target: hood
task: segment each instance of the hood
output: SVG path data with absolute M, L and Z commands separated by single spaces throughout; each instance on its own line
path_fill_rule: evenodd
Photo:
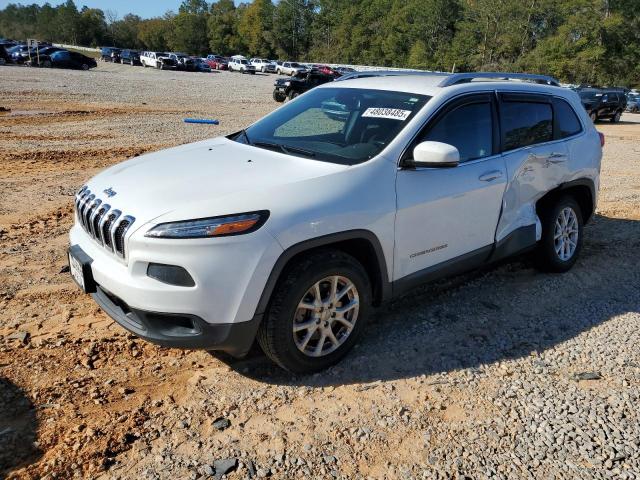
M 106 203 L 135 218 L 138 227 L 161 216 L 163 221 L 181 220 L 236 213 L 245 211 L 269 209 L 269 200 L 275 198 L 282 187 L 344 170 L 350 167 L 287 155 L 234 142 L 221 137 L 147 154 L 108 168 L 87 182 L 88 188 Z M 108 197 L 106 190 L 113 196 Z

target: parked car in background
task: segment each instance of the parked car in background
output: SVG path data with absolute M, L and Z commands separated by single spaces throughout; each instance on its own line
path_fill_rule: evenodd
M 50 67 L 51 65 L 50 55 L 56 52 L 67 51 L 66 49 L 60 47 L 46 46 L 40 46 L 35 52 L 31 52 L 31 59 L 26 62 L 31 66 Z
M 292 76 L 300 72 L 308 70 L 304 66 L 296 62 L 284 62 L 276 68 L 276 73 L 283 75 L 288 75 Z
M 211 68 L 208 63 L 206 58 L 202 58 L 192 57 L 194 62 L 194 70 L 200 72 L 211 72 Z
M 629 93 L 627 96 L 627 103 L 626 110 L 632 113 L 639 113 L 640 111 L 640 94 Z
M 176 64 L 176 68 L 180 70 L 191 71 L 195 71 L 195 63 L 193 59 L 187 55 L 183 53 L 170 53 L 169 58 L 173 60 Z
M 103 61 L 114 62 L 119 61 L 120 57 L 121 49 L 114 47 L 101 47 L 100 58 Z
M 335 69 L 326 65 L 320 65 L 314 69 L 318 71 L 319 72 L 327 75 L 331 75 L 337 78 L 338 77 L 342 76 L 342 73 Z
M 344 75 L 348 73 L 352 73 L 357 71 L 354 68 L 342 66 L 338 66 L 340 67 L 336 67 L 335 70 L 342 75 Z
M 78 52 L 63 50 L 53 52 L 49 55 L 45 55 L 41 56 L 41 65 L 46 67 L 75 69 L 86 70 L 97 67 L 97 62 L 93 58 L 83 55 Z
M 125 49 L 120 52 L 120 62 L 123 64 L 128 64 L 132 66 L 137 65 L 141 65 L 140 58 L 140 52 L 135 50 Z
M 29 60 L 29 53 L 35 53 L 35 49 L 31 48 L 25 44 L 21 44 L 9 48 L 8 52 L 11 58 L 12 62 L 17 64 L 21 64 Z
M 228 67 L 229 71 L 233 71 L 243 73 L 255 74 L 256 68 L 252 65 L 249 62 L 246 58 L 231 57 L 228 63 Z
M 626 107 L 627 100 L 624 91 L 616 89 L 603 89 L 590 87 L 588 88 L 581 88 L 577 90 L 579 96 L 583 105 L 593 122 L 603 119 L 608 119 L 613 123 L 618 122 Z
M 219 55 L 214 55 L 212 54 L 207 56 L 206 60 L 210 67 L 215 70 L 228 70 L 228 59 L 224 57 Z
M 255 67 L 257 71 L 264 73 L 276 73 L 276 64 L 271 61 L 267 59 L 254 58 L 249 61 Z
M 283 102 L 287 99 L 291 100 L 303 93 L 317 86 L 326 83 L 331 82 L 336 78 L 332 75 L 328 75 L 315 70 L 305 71 L 298 73 L 289 79 L 278 78 L 274 84 L 273 99 L 278 102 Z
M 166 69 L 176 69 L 176 61 L 170 58 L 170 54 L 163 52 L 146 51 L 141 53 L 140 58 L 141 63 L 143 67 L 147 67 L 156 68 L 161 70 Z
M 10 55 L 7 53 L 6 48 L 4 45 L 0 45 L 0 64 L 3 65 L 7 64 L 12 62 Z

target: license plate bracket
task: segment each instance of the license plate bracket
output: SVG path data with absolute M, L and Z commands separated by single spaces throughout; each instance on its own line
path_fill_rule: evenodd
M 94 260 L 86 254 L 80 247 L 79 245 L 72 245 L 68 251 L 68 255 L 70 274 L 77 285 L 82 289 L 84 293 L 92 293 L 96 292 L 96 285 L 92 273 L 91 264 Z

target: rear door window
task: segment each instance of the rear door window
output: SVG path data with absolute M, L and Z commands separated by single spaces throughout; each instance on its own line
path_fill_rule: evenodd
M 509 100 L 501 102 L 500 109 L 500 113 L 503 136 L 503 150 L 506 151 L 536 144 L 543 143 L 553 140 L 553 115 L 552 108 L 550 103 L 530 101 L 514 101 Z

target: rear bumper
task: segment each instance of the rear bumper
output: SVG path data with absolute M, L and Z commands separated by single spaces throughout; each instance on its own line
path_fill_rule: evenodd
M 128 331 L 146 340 L 163 346 L 176 348 L 191 349 L 221 350 L 237 357 L 245 356 L 253 344 L 262 316 L 258 315 L 247 322 L 211 324 L 206 322 L 198 316 L 186 314 L 152 312 L 129 307 L 124 301 L 106 291 L 98 285 L 96 292 L 91 295 L 96 302 L 111 318 Z

